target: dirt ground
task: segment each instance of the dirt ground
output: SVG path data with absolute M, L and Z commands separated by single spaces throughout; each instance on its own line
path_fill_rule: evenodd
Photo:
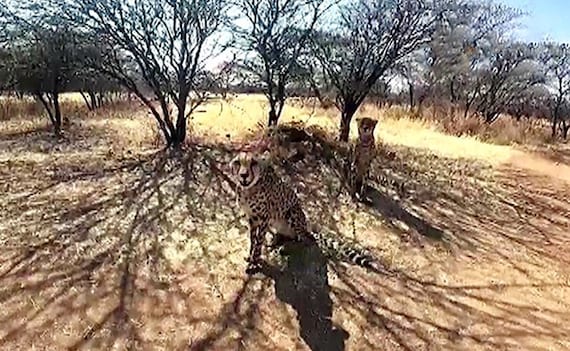
M 394 274 L 380 274 L 324 260 L 314 248 L 300 249 L 287 259 L 269 256 L 263 274 L 247 278 L 244 265 L 249 243 L 244 219 L 227 184 L 209 168 L 210 161 L 227 162 L 232 155 L 206 131 L 236 139 L 236 130 L 254 126 L 254 121 L 239 119 L 239 125 L 223 123 L 213 114 L 195 119 L 193 133 L 210 144 L 189 145 L 183 153 L 166 153 L 121 132 L 125 126 L 134 127 L 142 141 L 150 138 L 145 116 L 84 117 L 73 120 L 67 141 L 55 141 L 43 127 L 16 121 L 0 121 L 0 350 L 491 350 L 570 350 L 570 173 L 568 148 L 525 150 L 487 144 L 471 139 L 450 137 L 409 121 L 382 121 L 377 136 L 396 157 L 375 163 L 375 170 L 406 182 L 406 193 L 395 196 L 395 190 L 371 183 L 368 204 L 355 205 L 343 191 L 339 197 L 339 180 L 327 164 L 311 153 L 301 162 L 280 168 L 281 175 L 292 183 L 305 204 L 308 216 L 324 230 L 348 237 L 371 249 Z M 323 125 L 316 113 L 289 108 L 285 120 L 304 118 Z M 125 137 L 135 143 L 116 146 Z

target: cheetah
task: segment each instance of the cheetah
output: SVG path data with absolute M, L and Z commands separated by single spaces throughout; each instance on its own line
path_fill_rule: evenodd
M 371 164 L 378 154 L 374 134 L 378 121 L 369 117 L 357 118 L 358 134 L 358 139 L 354 146 L 350 151 L 345 164 L 345 175 L 352 198 L 362 201 L 364 198 L 367 181 L 372 180 L 377 182 L 385 186 L 393 186 L 401 193 L 406 194 L 406 189 L 403 183 L 380 174 L 376 174 L 372 177 L 370 173 Z
M 248 219 L 250 239 L 250 245 L 246 271 L 248 275 L 255 274 L 261 270 L 260 259 L 263 242 L 266 232 L 270 229 L 274 234 L 274 239 L 271 247 L 278 246 L 288 241 L 307 243 L 314 243 L 330 258 L 346 261 L 370 269 L 376 270 L 376 262 L 373 257 L 362 250 L 354 246 L 323 235 L 308 226 L 307 219 L 297 194 L 287 183 L 280 178 L 269 163 L 252 153 L 248 152 L 241 152 L 229 162 L 230 176 L 235 184 L 239 205 L 245 213 Z
M 365 183 L 369 176 L 370 165 L 376 154 L 376 143 L 374 135 L 375 128 L 378 122 L 377 120 L 368 117 L 365 117 L 357 119 L 358 135 L 358 140 L 351 151 L 346 169 L 351 195 L 356 198 L 361 199 L 363 198 L 366 184 Z

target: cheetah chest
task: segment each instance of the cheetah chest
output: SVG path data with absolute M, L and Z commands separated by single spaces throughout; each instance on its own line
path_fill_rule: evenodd
M 375 151 L 373 146 L 362 146 L 358 145 L 355 151 L 355 157 L 354 161 L 356 170 L 358 172 L 362 172 L 368 168 L 373 158 L 374 152 Z
M 267 219 L 268 230 L 275 234 L 278 233 L 282 235 L 293 237 L 295 236 L 295 230 L 290 226 L 291 220 L 287 218 L 287 207 L 289 203 L 283 200 L 275 199 L 269 196 L 242 194 L 239 199 L 240 206 L 245 214 L 250 218 L 254 217 Z

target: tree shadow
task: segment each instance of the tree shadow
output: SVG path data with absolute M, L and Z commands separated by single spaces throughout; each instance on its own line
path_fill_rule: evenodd
M 553 345 L 559 341 L 563 343 L 570 335 L 567 327 L 557 328 L 557 324 L 552 318 L 560 321 L 569 319 L 564 313 L 555 308 L 538 307 L 527 301 L 514 302 L 504 295 L 530 289 L 555 289 L 568 288 L 564 283 L 458 285 L 440 284 L 412 277 L 403 272 L 396 278 L 385 279 L 375 279 L 372 285 L 366 277 L 350 275 L 341 267 L 337 267 L 337 274 L 340 282 L 331 291 L 350 316 L 365 316 L 368 325 L 360 331 L 371 330 L 365 349 L 391 348 L 395 342 L 398 349 L 413 350 L 429 348 L 461 350 L 468 349 L 548 350 L 544 345 Z M 392 301 L 379 305 L 378 301 Z M 426 310 L 419 314 L 417 308 Z M 543 344 L 547 339 L 549 343 Z
M 35 164 L 18 163 L 17 168 L 0 171 L 0 189 L 7 189 L 0 204 L 0 349 L 78 349 L 265 350 L 317 349 L 336 350 L 415 350 L 422 349 L 477 350 L 484 349 L 529 350 L 564 349 L 570 339 L 569 288 L 562 275 L 570 259 L 564 250 L 568 243 L 568 190 L 537 176 L 507 168 L 493 180 L 481 177 L 487 169 L 473 166 L 473 162 L 457 161 L 397 148 L 398 158 L 383 164 L 414 188 L 413 197 L 396 199 L 381 188 L 369 192 L 380 208 L 356 205 L 344 194 L 334 196 L 340 180 L 316 147 L 290 163 L 290 173 L 281 167 L 277 170 L 290 179 L 305 206 L 309 218 L 328 231 L 349 237 L 354 226 L 354 236 L 391 264 L 393 275 L 374 274 L 358 267 L 326 262 L 317 249 L 308 247 L 292 254 L 284 264 L 264 265 L 264 277 L 247 277 L 244 273 L 248 238 L 232 192 L 225 185 L 224 177 L 209 166 L 213 160 L 220 164 L 234 156 L 223 145 L 193 146 L 177 155 L 164 151 L 139 154 L 101 165 L 87 156 L 58 158 L 56 171 L 48 158 Z M 439 239 L 427 241 L 421 250 L 402 244 L 402 234 L 380 219 L 399 220 L 418 232 L 424 225 L 440 228 L 453 252 L 432 252 Z
M 232 299 L 223 306 L 218 316 L 212 321 L 213 329 L 203 336 L 191 341 L 187 347 L 187 350 L 198 351 L 211 350 L 222 339 L 232 332 L 238 333 L 236 345 L 238 345 L 236 349 L 241 350 L 245 349 L 244 345 L 255 332 L 255 321 L 259 313 L 259 304 L 268 289 L 269 282 L 267 279 L 259 281 L 251 277 L 247 277 Z M 257 282 L 261 283 L 261 286 L 255 287 Z
M 202 177 L 207 174 L 204 164 L 195 161 L 208 155 L 195 156 L 195 150 L 187 150 L 187 154 L 174 155 L 167 151 L 160 151 L 137 161 L 95 172 L 85 169 L 80 173 L 74 172 L 52 184 L 38 185 L 36 189 L 29 189 L 24 196 L 7 196 L 5 218 L 19 214 L 23 222 L 10 222 L 4 228 L 11 237 L 2 236 L 4 247 L 0 259 L 0 304 L 6 307 L 0 317 L 3 327 L 0 333 L 0 344 L 7 345 L 29 341 L 35 343 L 46 338 L 48 327 L 54 324 L 74 329 L 69 335 L 81 336 L 63 343 L 67 349 L 106 348 L 121 345 L 129 349 L 145 348 L 148 341 L 140 332 L 140 303 L 147 303 L 168 292 L 172 299 L 171 303 L 161 304 L 164 310 L 175 308 L 176 304 L 185 301 L 184 294 L 175 283 L 180 277 L 180 273 L 165 256 L 165 249 L 179 249 L 185 238 L 180 235 L 188 221 L 174 222 L 172 218 L 173 209 L 188 207 L 192 220 L 199 223 L 209 219 L 209 212 L 202 209 L 206 202 L 222 198 L 224 193 L 210 187 L 207 194 L 199 184 L 207 183 Z M 85 182 L 106 185 L 73 197 L 57 197 L 58 188 L 75 187 Z M 183 174 L 199 174 L 196 182 L 185 182 Z M 171 314 L 172 318 L 189 321 L 184 311 Z M 54 328 L 51 338 L 64 331 Z M 34 214 L 38 211 L 43 211 L 40 217 Z M 50 211 L 45 211 L 48 200 Z M 191 202 L 181 201 L 191 197 Z
M 373 167 L 373 172 L 389 171 L 396 178 L 405 180 L 409 196 L 392 196 L 394 189 L 368 187 L 370 203 L 364 205 L 351 203 L 347 194 L 335 196 L 331 189 L 339 186 L 338 158 L 342 151 L 337 143 L 315 133 L 307 136 L 301 135 L 297 143 L 289 141 L 288 147 L 295 147 L 304 141 L 312 145 L 303 157 L 293 163 L 294 170 L 286 173 L 292 179 L 312 218 L 333 231 L 347 233 L 347 227 L 341 228 L 338 223 L 349 221 L 351 215 L 362 224 L 353 225 L 356 232 L 370 225 L 375 227 L 359 238 L 372 246 L 374 252 L 392 262 L 392 276 L 371 276 L 358 268 L 338 266 L 333 267 L 338 279 L 331 292 L 344 318 L 364 318 L 366 327 L 350 331 L 351 335 L 367 332 L 370 340 L 362 340 L 358 349 L 398 349 L 415 350 L 434 346 L 446 349 L 515 349 L 544 350 L 562 340 L 568 340 L 570 330 L 558 326 L 569 318 L 555 307 L 563 303 L 560 296 L 567 296 L 569 287 L 559 276 L 565 272 L 569 256 L 560 249 L 570 241 L 566 228 L 570 223 L 564 214 L 570 212 L 569 189 L 557 183 L 555 190 L 551 179 L 531 174 L 527 171 L 493 167 L 483 162 L 444 157 L 421 150 L 397 146 L 383 146 L 387 153 L 396 154 L 395 159 L 382 156 Z M 413 241 L 423 249 L 408 248 L 399 244 L 410 241 L 406 235 L 410 230 L 419 233 Z M 448 279 L 478 281 L 472 284 L 450 283 Z M 539 294 L 541 298 L 527 299 L 528 294 Z M 397 234 L 401 241 L 392 242 L 392 234 Z M 451 272 L 455 269 L 465 269 L 467 273 Z M 449 268 L 451 263 L 463 268 Z M 373 222 L 368 219 L 371 215 L 377 219 Z M 442 243 L 446 250 L 437 250 Z
M 445 239 L 444 231 L 431 224 L 405 207 L 400 197 L 406 193 L 404 187 L 401 183 L 401 179 L 410 180 L 406 173 L 411 171 L 399 172 L 399 179 L 388 176 L 384 170 L 389 169 L 393 171 L 394 158 L 392 155 L 397 152 L 382 148 L 379 152 L 380 160 L 372 164 L 371 173 L 375 175 L 382 174 L 384 178 L 394 182 L 394 189 L 385 188 L 381 191 L 369 183 L 366 187 L 366 196 L 361 202 L 356 204 L 358 208 L 362 204 L 375 211 L 383 219 L 388 221 L 391 229 L 399 233 L 404 241 L 423 247 L 423 238 L 442 243 Z M 327 178 L 337 178 L 331 181 L 337 184 L 339 196 L 346 188 L 343 171 L 343 163 L 347 156 L 347 146 L 340 144 L 326 132 L 313 127 L 312 133 L 305 131 L 295 124 L 289 125 L 285 124 L 278 129 L 281 147 L 300 150 L 293 152 L 293 156 L 279 161 L 284 167 L 288 175 L 293 177 L 297 174 L 324 173 Z M 303 143 L 309 147 L 300 147 Z M 300 163 L 301 167 L 294 166 Z M 406 186 L 411 187 L 408 181 Z M 300 182 L 300 177 L 295 178 Z
M 407 233 L 406 229 L 410 228 L 415 231 L 412 233 L 417 233 L 426 238 L 437 241 L 443 241 L 445 236 L 444 232 L 424 220 L 417 215 L 413 214 L 404 208 L 396 201 L 391 197 L 370 186 L 367 185 L 365 194 L 367 198 L 363 199 L 364 204 L 377 211 L 384 218 L 389 220 L 392 228 L 399 231 L 403 236 Z M 422 245 L 420 240 L 409 237 L 410 240 L 420 245 Z M 398 225 L 396 221 L 404 223 L 405 229 Z

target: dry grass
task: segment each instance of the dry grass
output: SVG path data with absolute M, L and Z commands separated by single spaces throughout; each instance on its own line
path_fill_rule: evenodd
M 370 191 L 371 205 L 354 205 L 343 192 L 338 196 L 339 180 L 315 146 L 305 159 L 278 171 L 291 180 L 306 205 L 307 214 L 325 230 L 352 237 L 372 249 L 398 276 L 392 277 L 324 261 L 312 249 L 300 250 L 288 260 L 270 258 L 263 276 L 247 278 L 244 273 L 248 241 L 244 221 L 226 184 L 206 165 L 213 160 L 221 162 L 231 157 L 223 145 L 253 131 L 266 108 L 258 96 L 247 96 L 228 102 L 212 102 L 193 118 L 193 136 L 209 141 L 208 148 L 190 145 L 185 152 L 172 154 L 156 149 L 156 129 L 147 113 L 131 105 L 88 114 L 74 101 L 78 111 L 63 141 L 54 140 L 39 117 L 15 118 L 0 121 L 0 235 L 0 348 L 7 350 L 113 349 L 160 350 L 320 350 L 566 350 L 570 348 L 570 294 L 567 246 L 570 242 L 570 183 L 560 175 L 568 171 L 544 156 L 557 150 L 535 150 L 530 163 L 523 152 L 512 147 L 486 144 L 473 137 L 458 137 L 442 134 L 435 125 L 367 107 L 358 113 L 383 117 L 377 135 L 396 158 L 379 160 L 374 170 L 406 181 L 409 194 L 394 198 L 393 191 L 375 185 Z M 290 104 L 285 111 L 284 121 L 298 121 L 332 131 L 336 124 L 334 111 Z
M 431 107 L 425 109 L 420 112 L 416 111 L 412 116 L 418 119 L 428 121 L 430 125 L 435 125 L 441 131 L 454 136 L 465 136 L 474 137 L 480 140 L 502 145 L 538 145 L 555 142 L 551 136 L 548 122 L 539 120 L 524 118 L 518 121 L 510 116 L 502 116 L 494 122 L 490 124 L 486 123 L 480 118 L 476 116 L 470 115 L 465 119 L 464 112 L 453 108 L 441 108 Z M 399 107 L 395 107 L 396 113 L 403 114 L 406 116 L 410 115 L 408 111 L 404 111 Z

